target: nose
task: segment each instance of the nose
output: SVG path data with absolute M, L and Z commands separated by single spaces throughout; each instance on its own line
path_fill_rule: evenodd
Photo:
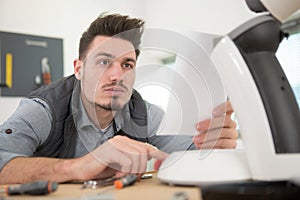
M 121 80 L 124 74 L 124 70 L 123 72 L 122 67 L 120 63 L 118 62 L 114 62 L 110 67 L 110 77 L 111 81 L 117 81 Z

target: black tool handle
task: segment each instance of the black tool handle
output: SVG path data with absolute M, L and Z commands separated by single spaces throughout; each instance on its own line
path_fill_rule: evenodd
M 18 195 L 22 194 L 37 195 L 43 195 L 56 191 L 58 187 L 58 183 L 54 182 L 44 181 L 34 181 L 36 182 L 26 183 L 28 184 L 13 185 L 8 187 L 6 191 L 7 195 Z

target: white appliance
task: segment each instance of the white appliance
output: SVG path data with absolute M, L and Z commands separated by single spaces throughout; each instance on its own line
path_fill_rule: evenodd
M 291 180 L 296 182 L 300 180 L 300 115 L 297 103 L 288 81 L 275 55 L 276 50 L 281 40 L 280 23 L 293 13 L 300 8 L 300 1 L 290 0 L 263 0 L 259 1 L 251 0 L 247 1 L 247 5 L 254 11 L 262 11 L 257 16 L 238 27 L 228 34 L 215 41 L 214 47 L 210 53 L 211 59 L 215 65 L 224 83 L 225 89 L 235 110 L 236 116 L 238 120 L 244 145 L 243 150 L 222 150 L 173 152 L 163 163 L 158 173 L 158 178 L 162 181 L 170 184 L 191 185 L 201 185 L 238 182 L 245 180 L 261 180 L 266 181 Z

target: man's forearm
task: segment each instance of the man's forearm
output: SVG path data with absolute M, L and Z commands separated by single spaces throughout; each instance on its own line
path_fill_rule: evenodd
M 41 157 L 39 158 L 35 157 L 31 158 L 19 157 L 13 159 L 4 166 L 0 172 L 0 184 L 21 183 L 38 180 L 45 180 L 61 182 L 65 182 L 74 180 L 78 180 L 80 181 L 93 179 L 106 178 L 114 175 L 118 172 L 129 173 L 142 173 L 146 170 L 147 160 L 150 158 L 155 158 L 163 161 L 168 155 L 164 152 L 160 151 L 148 144 L 133 140 L 123 136 L 116 136 L 98 147 L 90 153 L 78 158 L 68 159 L 46 158 Z
M 77 178 L 74 168 L 72 164 L 74 159 L 68 159 L 70 160 L 65 159 L 47 158 L 33 158 L 17 157 L 8 162 L 2 169 L 0 172 L 0 184 L 21 183 L 38 180 L 47 180 L 51 181 L 64 182 L 78 179 Z

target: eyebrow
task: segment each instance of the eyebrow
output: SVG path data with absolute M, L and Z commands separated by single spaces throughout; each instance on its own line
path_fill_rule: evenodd
M 125 61 L 128 62 L 134 62 L 132 63 L 136 64 L 136 60 L 131 58 L 125 58 Z
M 116 59 L 116 56 L 113 56 L 112 54 L 104 52 L 100 52 L 96 54 L 95 57 L 101 56 L 110 57 L 108 58 Z M 126 57 L 122 60 L 128 62 L 132 62 L 136 64 L 136 59 L 135 59 L 128 57 Z
M 112 54 L 104 52 L 100 52 L 96 54 L 95 57 L 101 56 L 105 56 L 110 58 L 114 58 L 114 56 Z

